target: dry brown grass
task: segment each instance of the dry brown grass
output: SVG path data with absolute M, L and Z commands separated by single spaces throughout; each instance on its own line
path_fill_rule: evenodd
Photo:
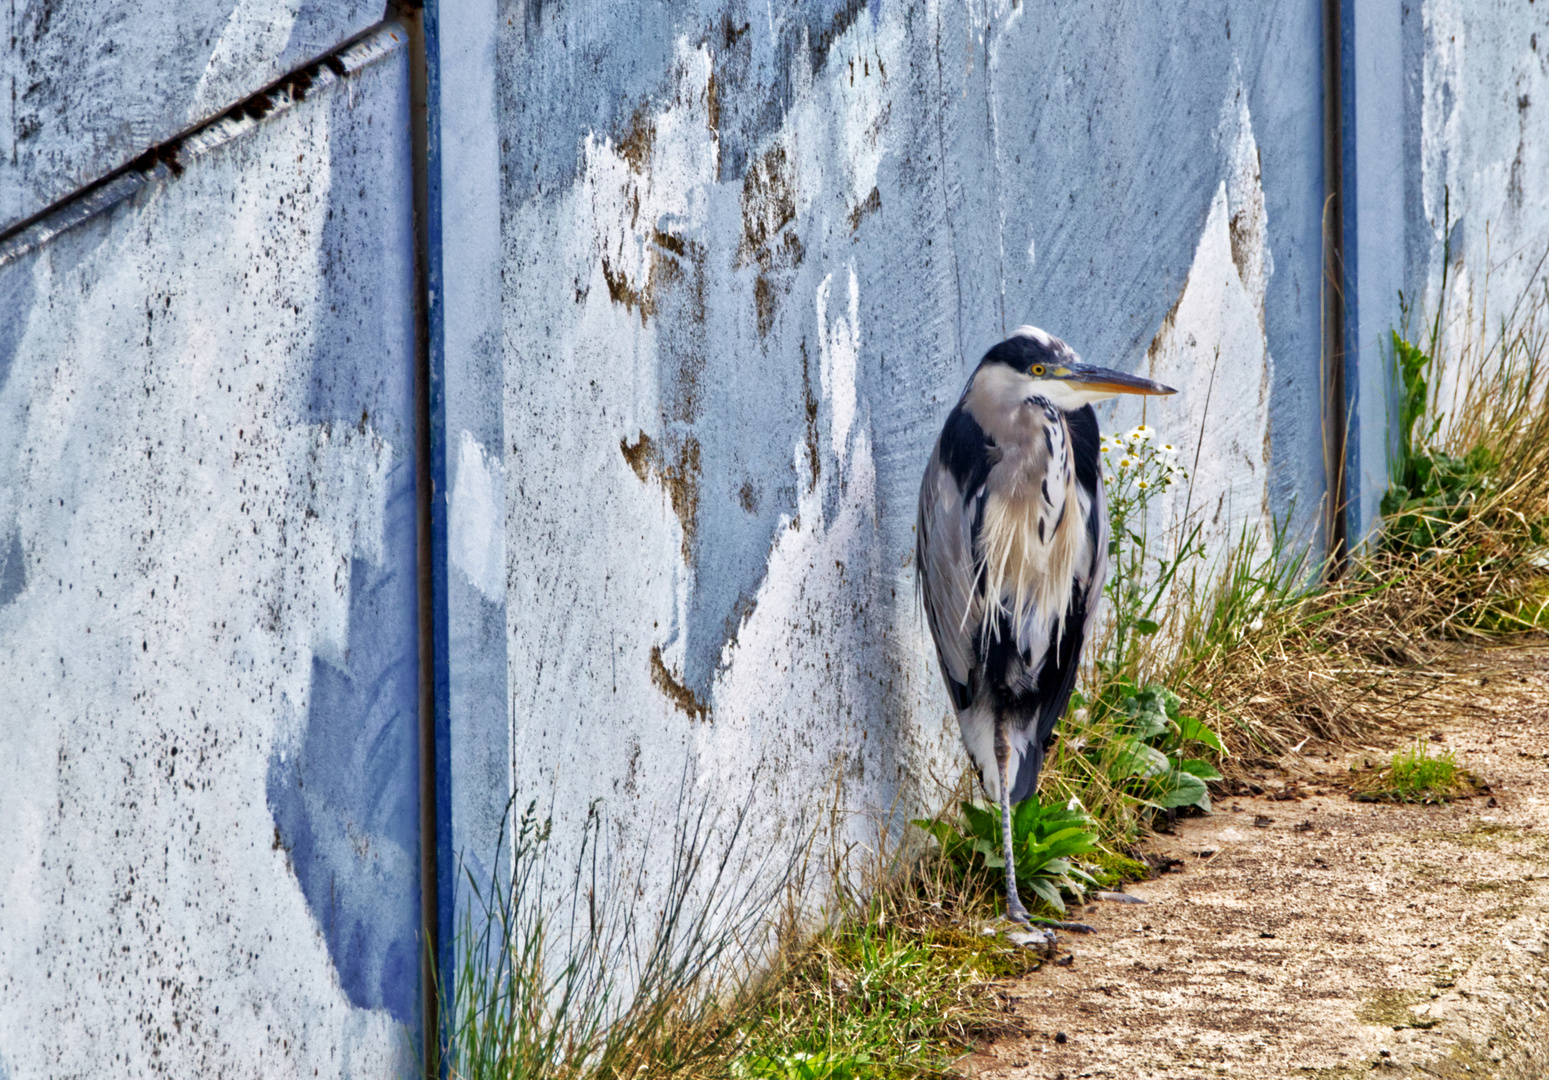
M 1436 320 L 1427 339 L 1422 408 L 1409 447 L 1393 469 L 1401 489 L 1389 495 L 1385 526 L 1355 554 L 1344 577 L 1299 592 L 1285 570 L 1302 570 L 1274 551 L 1278 567 L 1243 550 L 1236 553 L 1206 603 L 1193 606 L 1175 668 L 1181 691 L 1237 752 L 1282 753 L 1305 738 L 1342 743 L 1371 730 L 1422 727 L 1431 713 L 1453 708 L 1448 686 L 1455 677 L 1448 642 L 1497 641 L 1541 630 L 1549 610 L 1549 286 L 1527 295 L 1492 329 L 1487 312 L 1466 312 L 1452 328 Z

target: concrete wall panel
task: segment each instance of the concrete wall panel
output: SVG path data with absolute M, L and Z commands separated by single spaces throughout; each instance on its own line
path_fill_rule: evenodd
M 658 833 L 687 759 L 703 788 L 734 802 L 756 784 L 770 820 L 786 823 L 833 788 L 851 810 L 917 806 L 959 768 L 960 754 L 913 594 L 912 525 L 918 478 L 941 420 L 982 351 L 1024 321 L 1066 337 L 1087 359 L 1175 379 L 1183 392 L 1146 415 L 1179 441 L 1205 426 L 1200 475 L 1216 538 L 1273 513 L 1313 522 L 1323 493 L 1318 381 L 1321 179 L 1321 30 L 1316 6 L 1207 5 L 1186 12 L 1002 5 L 808 4 L 778 12 L 728 1 L 665 14 L 653 6 L 505 4 L 499 20 L 508 599 L 513 782 L 574 821 L 600 796 L 640 835 Z M 1138 407 L 1125 403 L 1106 422 L 1138 421 Z
M 1420 90 L 1419 204 L 1408 223 L 1412 232 L 1410 275 L 1420 317 L 1431 317 L 1440 303 L 1444 265 L 1447 279 L 1446 323 L 1454 345 L 1487 315 L 1492 332 L 1529 288 L 1540 287 L 1549 264 L 1549 130 L 1549 11 L 1530 5 L 1500 2 L 1477 4 L 1430 0 L 1415 15 L 1423 57 L 1423 80 Z
M 382 0 L 184 0 L 172 5 L 137 4 L 126 0 L 52 0 L 8 5 L 0 17 L 6 47 L 0 53 L 0 230 L 32 215 L 138 157 L 142 152 L 229 108 L 291 70 L 334 49 L 382 18 Z
M 124 198 L 65 229 L 39 228 L 0 249 L 0 659 L 0 818 L 0 1075 L 386 1076 L 407 1074 L 417 1033 L 419 954 L 411 188 L 405 36 L 391 28 L 345 54 L 346 78 L 327 73 L 300 103 L 285 99 L 262 121 L 223 122 L 187 151 L 180 177 L 163 167 Z

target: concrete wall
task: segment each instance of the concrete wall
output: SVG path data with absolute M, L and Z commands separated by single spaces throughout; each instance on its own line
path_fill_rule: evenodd
M 1549 110 L 1549 12 L 1534 5 L 1499 2 L 1476 4 L 1431 0 L 1407 14 L 1412 53 L 1421 59 L 1412 82 L 1418 149 L 1412 168 L 1408 216 L 1409 291 L 1422 318 L 1430 316 L 1440 304 L 1443 268 L 1448 259 L 1446 321 L 1454 344 L 1485 316 L 1494 330 L 1528 289 L 1541 288 L 1549 263 Z
M 285 74 L 334 49 L 381 19 L 381 0 L 183 0 L 167 6 L 121 0 L 48 0 L 36 3 L 9 4 L 0 15 L 0 29 L 9 47 L 0 52 L 0 230 L 28 218 L 192 127 L 223 112 Z
M 837 798 L 841 842 L 935 801 L 963 764 L 912 590 L 916 483 L 940 423 L 983 350 L 1026 321 L 1063 336 L 1090 361 L 1146 372 L 1180 388 L 1178 397 L 1106 410 L 1110 430 L 1145 419 L 1185 448 L 1212 551 L 1272 516 L 1316 541 L 1325 505 L 1322 342 L 1324 4 L 1221 0 L 1174 10 L 1059 4 L 814 1 L 781 10 L 729 0 L 683 5 L 447 0 L 424 13 L 428 145 L 417 153 L 411 39 L 372 6 L 249 1 L 168 9 L 69 2 L 18 6 L 6 19 L 0 129 L 0 817 L 0 1061 L 0 1078 L 114 1072 L 385 1076 L 408 1067 L 419 1022 L 419 779 L 434 781 L 442 941 L 463 901 L 458 867 L 486 876 L 510 795 L 554 813 L 561 861 L 600 799 L 611 860 L 654 896 L 680 795 L 727 810 L 755 798 L 750 854 L 777 848 Z M 1549 30 L 1533 5 L 1347 0 L 1341 6 L 1345 206 L 1342 218 L 1353 535 L 1369 525 L 1386 480 L 1391 380 L 1382 344 L 1404 297 L 1435 305 L 1449 226 L 1455 314 L 1535 281 L 1549 236 L 1540 110 Z M 419 716 L 417 648 L 431 635 L 434 716 Z M 429 385 L 429 459 L 416 459 L 416 365 Z M 415 573 L 430 574 L 430 623 L 420 625 Z M 421 761 L 417 733 L 433 721 L 435 757 Z M 428 314 L 426 352 L 417 353 L 415 303 Z
M 464 124 L 469 109 L 499 125 L 501 368 L 465 374 L 468 399 L 503 393 L 503 445 L 494 418 L 446 434 L 452 518 L 502 509 L 484 493 L 504 485 L 504 533 L 480 526 L 477 556 L 453 541 L 451 574 L 478 588 L 488 618 L 505 602 L 510 732 L 468 725 L 464 743 L 507 742 L 514 787 L 543 798 L 571 825 L 599 797 L 623 823 L 620 850 L 666 829 L 686 761 L 699 790 L 733 803 L 753 788 L 769 822 L 790 822 L 838 790 L 846 808 L 874 813 L 928 803 L 961 760 L 913 593 L 912 514 L 920 472 L 940 423 L 982 351 L 1025 321 L 1066 337 L 1088 360 L 1151 373 L 1181 388 L 1147 417 L 1182 442 L 1205 426 L 1196 499 L 1208 501 L 1213 538 L 1276 512 L 1312 533 L 1323 494 L 1319 377 L 1322 35 L 1318 5 L 1199 4 L 1186 13 L 1009 4 L 807 4 L 776 14 L 760 6 L 720 1 L 670 11 L 651 5 L 444 4 L 442 58 L 452 33 L 489 78 L 442 100 L 443 123 Z M 445 175 L 467 184 L 464 161 L 476 155 L 483 201 L 497 186 L 492 139 L 476 150 L 444 137 Z M 450 327 L 488 314 L 488 286 L 461 299 L 447 279 L 448 400 L 458 398 Z M 443 248 L 488 261 L 488 219 L 449 224 Z M 454 829 L 459 850 L 480 838 Z
M 224 121 L 185 143 L 179 168 L 136 177 L 83 220 L 65 219 L 11 238 L 0 249 L 0 820 L 0 1076 L 392 1076 L 410 1069 L 419 1018 L 419 955 L 412 274 L 406 37 L 389 28 L 347 52 L 297 102 L 284 95 L 262 121 Z

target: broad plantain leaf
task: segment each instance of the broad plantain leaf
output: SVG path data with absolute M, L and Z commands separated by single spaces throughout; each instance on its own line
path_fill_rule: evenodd
M 1187 759 L 1178 761 L 1179 769 L 1204 781 L 1222 780 L 1222 775 L 1209 763 L 1199 759 Z
M 1157 781 L 1160 791 L 1151 801 L 1162 808 L 1168 809 L 1191 805 L 1197 805 L 1208 811 L 1210 807 L 1209 797 L 1204 781 L 1180 769 L 1171 771 Z
M 1181 715 L 1178 719 L 1180 742 L 1196 741 L 1208 746 L 1219 753 L 1225 753 L 1222 743 L 1219 738 L 1213 730 L 1195 718 Z

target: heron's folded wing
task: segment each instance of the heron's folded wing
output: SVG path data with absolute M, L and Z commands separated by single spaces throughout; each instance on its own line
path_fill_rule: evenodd
M 969 706 L 974 664 L 973 638 L 979 628 L 980 615 L 974 582 L 976 570 L 973 543 L 973 521 L 982 492 L 964 493 L 950 470 L 942 463 L 939 446 L 926 469 L 920 492 L 916 542 L 917 569 L 926 615 L 955 709 L 962 710 Z

